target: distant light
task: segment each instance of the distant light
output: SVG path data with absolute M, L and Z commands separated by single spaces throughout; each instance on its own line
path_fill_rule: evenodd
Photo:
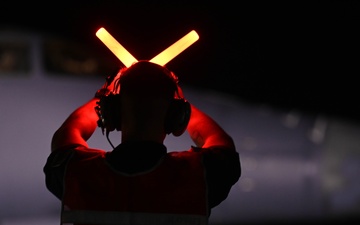
M 283 121 L 282 121 L 285 126 L 289 128 L 296 128 L 298 125 L 300 120 L 300 116 L 301 116 L 299 112 L 294 110 L 295 111 L 293 111 L 289 113 L 284 117 Z
M 319 117 L 317 119 L 316 117 L 315 123 L 313 128 L 309 133 L 309 137 L 313 142 L 317 144 L 321 144 L 324 140 L 327 128 L 327 121 L 325 118 Z
M 152 59 L 149 61 L 163 66 L 166 64 L 191 45 L 199 39 L 199 37 L 197 33 L 193 30 L 176 42 L 160 53 Z
M 96 35 L 115 55 L 123 64 L 127 67 L 131 66 L 132 64 L 138 61 L 138 60 L 131 55 L 124 47 L 103 28 L 100 28 L 96 33 Z
M 166 64 L 191 45 L 199 39 L 199 35 L 193 29 L 192 31 L 167 48 L 152 59 L 149 61 L 163 66 Z M 130 67 L 134 63 L 139 61 L 134 57 L 118 42 L 103 28 L 100 28 L 96 33 L 96 35 L 115 55 L 126 67 Z

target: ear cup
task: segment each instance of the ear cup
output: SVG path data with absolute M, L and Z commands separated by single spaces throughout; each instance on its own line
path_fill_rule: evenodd
M 102 128 L 103 130 L 106 129 L 106 131 L 120 130 L 121 128 L 120 99 L 120 95 L 118 94 L 113 94 L 111 93 L 110 95 L 104 96 L 100 98 L 99 102 L 97 102 L 98 106 L 97 105 L 97 110 L 99 118 L 98 122 L 98 126 Z
M 191 109 L 190 103 L 183 99 L 173 99 L 169 107 L 166 118 L 165 123 L 165 130 L 167 134 L 168 134 L 172 133 L 174 136 L 178 136 L 182 135 L 185 131 L 187 127 L 188 123 L 190 119 Z

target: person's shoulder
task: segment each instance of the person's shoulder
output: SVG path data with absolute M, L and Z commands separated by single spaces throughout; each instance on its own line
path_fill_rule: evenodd
M 194 155 L 195 151 L 194 153 L 190 148 L 189 150 L 177 151 L 172 151 L 167 153 L 168 156 L 173 157 L 179 157 L 177 158 L 184 157 L 189 157 L 193 155 Z
M 101 157 L 105 156 L 106 152 L 105 150 L 90 148 L 89 148 L 82 146 L 78 146 L 74 148 L 73 147 L 74 157 L 76 157 L 78 159 L 90 158 L 99 156 Z
M 73 146 L 67 146 L 52 152 L 51 154 L 54 158 L 61 159 L 59 160 L 63 159 L 65 160 L 71 158 L 79 160 L 99 156 L 103 157 L 106 153 L 106 151 L 98 149 L 90 148 L 80 145 L 75 145 Z
M 172 151 L 167 153 L 168 158 L 172 158 L 173 160 L 180 161 L 185 160 L 190 160 L 201 159 L 207 151 L 203 148 L 199 148 L 192 146 L 191 147 L 191 148 L 187 150 L 179 151 Z
M 227 147 L 225 146 L 213 146 L 205 148 L 193 146 L 191 146 L 191 148 L 187 150 L 181 151 L 177 151 L 169 152 L 167 153 L 171 156 L 175 156 L 179 157 L 184 156 L 184 157 L 189 156 L 200 154 L 205 154 L 209 153 L 216 154 L 238 154 L 236 150 L 237 149 Z
M 191 149 L 188 151 L 199 153 L 205 153 L 203 154 L 209 153 L 222 154 L 233 153 L 237 153 L 235 148 L 231 148 L 226 146 L 212 146 L 204 148 L 201 147 L 191 146 Z

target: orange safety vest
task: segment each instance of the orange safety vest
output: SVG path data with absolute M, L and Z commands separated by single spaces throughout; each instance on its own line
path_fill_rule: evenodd
M 105 160 L 105 152 L 100 151 L 90 157 L 85 151 L 77 151 L 69 163 L 65 175 L 65 188 L 62 203 L 63 207 L 61 218 L 62 224 L 122 224 L 131 225 L 135 224 L 158 225 L 178 225 L 182 224 L 191 225 L 208 225 L 208 215 L 207 196 L 205 174 L 200 154 L 192 152 L 170 152 L 152 170 L 132 175 L 125 174 L 114 170 Z

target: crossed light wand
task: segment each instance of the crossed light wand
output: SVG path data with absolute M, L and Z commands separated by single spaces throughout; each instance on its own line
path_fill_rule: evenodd
M 166 64 L 191 45 L 199 39 L 197 32 L 193 30 L 187 34 L 183 37 L 167 48 L 156 56 L 149 61 L 163 66 Z M 131 66 L 134 62 L 135 63 L 139 61 L 129 53 L 119 42 L 102 27 L 96 32 L 96 36 L 112 51 L 112 53 L 127 67 Z

